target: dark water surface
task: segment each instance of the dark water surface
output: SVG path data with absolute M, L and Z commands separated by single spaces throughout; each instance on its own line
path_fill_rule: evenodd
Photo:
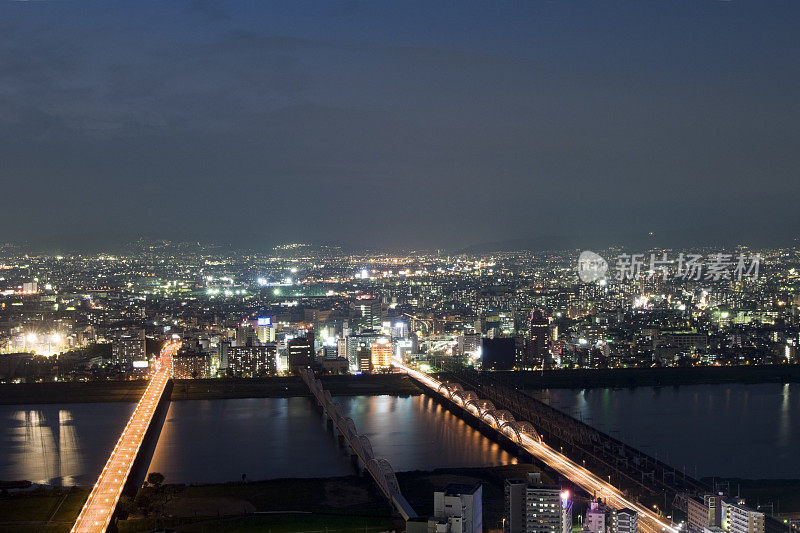
M 554 389 L 533 393 L 557 408 L 680 469 L 691 475 L 754 478 L 800 478 L 800 384 L 741 384 L 695 385 L 675 387 L 644 387 L 629 389 Z
M 149 469 L 164 474 L 168 482 L 204 483 L 240 480 L 243 473 L 249 480 L 288 477 L 323 477 L 352 474 L 353 469 L 348 456 L 339 448 L 336 439 L 325 427 L 324 419 L 307 398 L 260 398 L 254 399 L 202 400 L 172 402 Z M 135 405 L 125 403 L 0 406 L 0 480 L 28 479 L 39 483 L 91 485 L 98 475 Z M 386 457 L 396 471 L 443 467 L 499 465 L 516 461 L 491 441 L 424 395 L 410 397 L 366 396 L 338 398 L 346 415 L 352 417 L 359 432 L 370 437 L 375 455 Z
M 557 407 L 693 475 L 762 478 L 800 478 L 800 384 L 733 384 L 631 389 L 547 390 L 538 394 Z M 149 470 L 163 473 L 169 482 L 216 482 L 240 480 L 243 473 L 251 480 L 286 477 L 326 477 L 353 473 L 351 463 L 307 397 L 179 401 L 172 402 Z M 41 483 L 89 485 L 93 483 L 133 409 L 133 403 L 76 403 L 68 404 L 0 406 L 0 480 L 26 479 Z M 514 462 L 507 453 L 425 395 L 407 397 L 365 396 L 338 398 L 347 416 L 353 417 L 358 431 L 370 437 L 376 455 L 388 458 L 396 471 L 442 467 L 498 465 Z

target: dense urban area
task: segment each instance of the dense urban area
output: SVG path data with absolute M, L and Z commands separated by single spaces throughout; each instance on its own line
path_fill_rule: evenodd
M 141 378 L 163 341 L 178 337 L 183 345 L 175 360 L 175 375 L 184 378 L 237 376 L 250 377 L 285 374 L 300 366 L 312 366 L 325 373 L 382 372 L 389 369 L 393 354 L 434 369 L 457 363 L 487 369 L 603 368 L 783 364 L 798 362 L 800 316 L 800 252 L 796 249 L 762 250 L 758 274 L 738 279 L 731 271 L 716 279 L 701 272 L 690 280 L 650 271 L 650 257 L 677 256 L 677 252 L 658 250 L 643 252 L 644 266 L 637 275 L 618 279 L 612 264 L 606 278 L 586 284 L 577 277 L 578 251 L 535 253 L 454 254 L 434 253 L 348 253 L 336 247 L 295 244 L 278 247 L 270 253 L 240 252 L 171 242 L 138 243 L 125 253 L 89 255 L 39 255 L 6 245 L 0 258 L 0 362 L 0 379 L 10 382 Z M 748 257 L 756 252 L 732 249 L 730 257 L 746 252 Z M 622 252 L 606 250 L 606 258 Z
M 589 387 L 594 379 L 621 386 L 646 384 L 648 373 L 613 381 L 622 369 L 731 368 L 733 381 L 748 381 L 743 369 L 797 368 L 800 329 L 800 249 L 646 250 L 636 254 L 621 250 L 526 252 L 357 252 L 330 245 L 288 244 L 263 253 L 185 243 L 141 240 L 114 254 L 36 254 L 14 245 L 3 246 L 0 264 L 0 381 L 10 384 L 66 382 L 151 382 L 141 399 L 150 409 L 130 447 L 137 450 L 171 375 L 188 391 L 192 380 L 270 384 L 248 378 L 301 376 L 337 430 L 403 519 L 406 531 L 473 532 L 497 526 L 506 531 L 621 533 L 689 530 L 698 533 L 763 533 L 797 525 L 795 515 L 750 507 L 724 483 L 704 491 L 701 483 L 603 434 L 585 437 L 591 431 L 563 414 L 515 410 L 538 423 L 517 422 L 508 411 L 498 409 L 522 386 L 533 387 L 547 372 L 551 385 Z M 517 469 L 499 482 L 503 506 L 483 509 L 483 483 L 452 483 L 434 492 L 432 509 L 421 519 L 402 494 L 390 466 L 374 459 L 371 445 L 337 411 L 323 387 L 337 387 L 336 382 L 314 380 L 318 377 L 393 374 L 405 372 L 416 381 L 405 389 L 441 394 L 444 405 L 498 432 L 500 442 L 543 468 Z M 164 479 L 150 476 L 130 512 L 158 516 L 153 503 Z M 82 532 L 81 518 L 114 514 L 117 500 L 108 508 L 82 511 L 74 530 Z M 371 393 L 398 393 L 397 380 L 377 382 Z M 583 437 L 603 442 L 620 452 L 599 451 L 581 444 Z M 277 381 L 280 394 L 300 386 L 302 381 Z M 447 381 L 455 375 L 479 394 Z M 118 500 L 122 484 L 108 488 Z M 649 375 L 659 384 L 665 375 Z M 598 466 L 586 471 L 587 459 Z M 514 384 L 506 393 L 501 382 Z

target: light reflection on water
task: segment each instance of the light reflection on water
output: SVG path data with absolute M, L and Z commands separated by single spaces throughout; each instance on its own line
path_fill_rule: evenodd
M 244 473 L 250 480 L 286 477 L 324 477 L 352 474 L 353 470 L 348 454 L 338 447 L 337 440 L 325 427 L 325 420 L 308 398 L 261 398 L 255 399 L 205 400 L 172 402 L 150 466 L 150 471 L 162 472 L 170 482 L 215 482 L 239 480 Z M 38 483 L 91 485 L 99 473 L 134 407 L 131 403 L 75 404 L 21 406 L 0 406 L 0 480 L 30 480 Z M 479 466 L 511 463 L 515 460 L 494 443 L 425 395 L 409 397 L 369 396 L 339 398 L 346 416 L 352 417 L 359 432 L 369 437 L 376 455 L 387 458 L 396 471 L 444 467 Z
M 129 403 L 110 403 L 104 404 L 17 405 L 0 406 L 0 480 L 20 480 L 25 479 L 38 483 L 58 485 L 91 484 L 104 464 L 135 404 Z
M 250 480 L 289 477 L 324 477 L 353 474 L 348 453 L 339 448 L 335 437 L 326 430 L 324 419 L 307 398 L 264 398 L 260 399 L 206 400 L 172 403 L 149 470 L 160 472 L 169 480 L 200 483 L 239 480 L 244 473 Z M 496 465 L 514 462 L 513 458 L 498 446 L 426 396 L 399 397 L 387 396 L 338 397 L 345 415 L 353 418 L 357 430 L 370 438 L 375 455 L 387 458 L 396 471 L 448 467 Z

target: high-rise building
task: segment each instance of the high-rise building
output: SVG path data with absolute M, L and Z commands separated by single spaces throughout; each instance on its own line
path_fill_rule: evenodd
M 236 328 L 235 342 L 237 347 L 252 346 L 257 344 L 256 332 L 249 321 L 244 321 Z
M 387 370 L 392 366 L 393 345 L 385 339 L 379 339 L 379 340 L 371 344 L 371 356 L 372 370 L 377 372 Z
M 381 305 L 379 299 L 366 299 L 360 300 L 356 303 L 356 308 L 360 315 L 361 323 L 363 327 L 369 330 L 379 330 L 381 326 Z
M 524 366 L 535 367 L 543 367 L 549 364 L 550 360 L 549 348 L 550 340 L 550 331 L 549 322 L 542 311 L 537 309 L 532 312 L 529 324 L 529 333 L 527 341 L 528 346 L 526 351 L 527 359 Z
M 627 507 L 613 511 L 613 533 L 637 533 L 638 521 L 638 512 Z
M 119 333 L 112 341 L 112 358 L 117 364 L 130 365 L 135 361 L 146 361 L 146 346 L 145 331 L 143 330 L 125 330 Z
M 527 479 L 510 479 L 505 482 L 506 531 L 510 533 L 562 533 L 564 517 L 560 486 L 544 484 L 539 473 L 529 473 Z
M 371 347 L 365 343 L 361 343 L 356 352 L 356 371 L 363 373 L 370 373 L 372 370 L 372 356 Z
M 210 357 L 206 354 L 193 352 L 187 353 L 179 353 L 172 358 L 173 366 L 173 377 L 177 379 L 188 379 L 203 378 L 209 376 L 210 364 Z
M 459 484 L 448 484 L 444 491 L 434 491 L 434 516 L 439 519 L 450 518 L 461 518 L 461 533 L 479 533 L 483 531 L 482 516 L 482 485 L 478 483 L 473 485 Z
M 314 335 L 310 333 L 305 337 L 298 337 L 289 341 L 287 345 L 288 364 L 290 369 L 293 373 L 302 368 L 310 368 L 314 359 Z
M 346 357 L 349 363 L 352 372 L 356 372 L 360 371 L 362 365 L 359 362 L 358 355 L 358 351 L 364 344 L 369 348 L 373 342 L 377 342 L 381 339 L 385 339 L 387 338 L 376 334 L 355 334 L 346 337 Z

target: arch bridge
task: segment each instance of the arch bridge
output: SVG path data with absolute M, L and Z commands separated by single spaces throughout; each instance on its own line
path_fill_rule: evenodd
M 338 402 L 332 400 L 330 392 L 324 389 L 320 380 L 316 378 L 310 369 L 300 369 L 300 376 L 335 427 L 338 433 L 348 444 L 352 451 L 364 465 L 366 469 L 374 479 L 382 494 L 395 508 L 404 520 L 417 517 L 416 513 L 402 494 L 395 474 L 390 464 L 385 458 L 375 457 L 370 440 L 367 435 L 359 435 L 352 419 L 343 415 L 342 408 Z

